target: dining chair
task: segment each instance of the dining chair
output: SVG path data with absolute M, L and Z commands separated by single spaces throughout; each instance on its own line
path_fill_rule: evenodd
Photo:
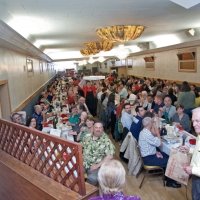
M 142 166 L 143 172 L 143 177 L 140 183 L 141 184 L 139 186 L 140 190 L 146 177 L 148 177 L 158 175 L 162 175 L 163 185 L 165 188 L 165 173 L 164 169 L 159 166 L 154 166 L 144 165 L 144 162 L 143 164 L 143 168 Z M 140 153 L 140 148 L 139 151 Z M 141 158 L 143 161 L 142 157 Z M 140 155 L 141 157 L 141 154 Z
M 158 175 L 162 175 L 163 184 L 165 187 L 165 174 L 164 169 L 159 166 L 155 166 L 143 165 L 143 171 L 144 169 L 143 174 L 144 175 L 139 186 L 140 190 L 146 177 Z

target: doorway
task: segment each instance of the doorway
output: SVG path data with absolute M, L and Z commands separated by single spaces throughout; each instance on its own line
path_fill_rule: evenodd
M 8 86 L 8 81 L 6 80 L 0 80 L 0 118 L 1 118 L 5 119 L 10 120 L 11 109 L 10 98 Z

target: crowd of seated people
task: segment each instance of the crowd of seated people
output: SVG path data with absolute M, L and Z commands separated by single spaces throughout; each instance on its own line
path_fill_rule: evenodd
M 66 124 L 67 122 L 67 126 L 72 128 L 68 133 L 74 137 L 74 141 L 83 143 L 83 156 L 85 172 L 87 173 L 87 180 L 94 185 L 98 184 L 97 183 L 97 173 L 102 163 L 108 160 L 112 159 L 115 151 L 114 146 L 108 136 L 104 131 L 102 122 L 96 122 L 95 116 L 96 112 L 96 108 L 91 109 L 91 99 L 94 103 L 92 106 L 97 106 L 94 99 L 95 98 L 94 93 L 97 88 L 94 89 L 94 84 L 87 82 L 82 88 L 74 85 L 71 80 L 69 84 L 68 78 L 64 77 L 58 77 L 55 81 L 42 92 L 39 98 L 38 102 L 34 107 L 34 111 L 32 116 L 28 117 L 26 124 L 29 128 L 38 130 L 42 131 L 47 122 L 52 122 L 51 128 L 59 129 L 59 123 Z M 12 118 L 13 122 L 25 125 L 21 113 L 13 113 Z M 77 93 L 82 89 L 84 92 Z M 61 118 L 61 116 L 65 116 L 66 118 Z M 63 119 L 66 119 L 65 123 L 64 123 Z M 91 85 L 93 89 L 91 92 Z M 77 84 L 77 78 L 76 81 Z
M 121 126 L 134 134 L 137 140 L 139 136 L 139 129 L 136 131 L 132 128 L 137 124 L 138 118 L 140 125 L 142 117 L 138 112 L 138 106 L 146 111 L 153 112 L 157 116 L 165 118 L 166 122 L 170 123 L 174 122 L 175 124 L 180 126 L 187 131 L 191 130 L 190 125 L 191 111 L 196 105 L 199 94 L 198 88 L 194 85 L 189 85 L 189 83 L 185 81 L 181 85 L 165 80 L 145 78 L 137 78 L 132 76 L 119 78 L 115 75 L 109 75 L 106 79 L 99 81 L 86 81 L 82 82 L 81 76 L 73 79 L 70 77 L 59 77 L 41 93 L 38 103 L 34 107 L 34 114 L 28 118 L 32 117 L 36 119 L 36 129 L 41 130 L 46 119 L 55 113 L 51 112 L 60 109 L 59 112 L 66 110 L 70 111 L 70 115 L 69 122 L 73 127 L 79 125 L 81 111 L 87 112 L 88 115 L 97 116 L 103 123 L 104 129 L 110 129 L 112 135 L 116 140 L 120 140 L 122 132 L 120 129 Z M 180 113 L 182 109 L 182 114 Z
M 119 120 L 122 123 L 123 127 L 129 130 L 137 115 L 137 113 L 135 109 L 138 105 L 143 107 L 147 111 L 153 112 L 157 116 L 161 117 L 165 119 L 167 123 L 172 123 L 174 119 L 173 115 L 177 115 L 177 106 L 181 106 L 183 108 L 183 112 L 191 118 L 191 110 L 196 107 L 195 101 L 199 98 L 199 93 L 197 87 L 195 91 L 190 89 L 189 83 L 185 81 L 180 85 L 176 84 L 175 82 L 171 82 L 158 79 L 154 79 L 129 77 L 126 78 L 116 79 L 116 76 L 113 80 L 112 84 L 106 80 L 102 81 L 99 85 L 97 96 L 98 100 L 97 116 L 102 120 L 105 128 L 110 128 L 111 134 L 118 139 L 119 138 L 116 134 Z M 114 97 L 114 103 L 110 104 L 108 100 L 111 96 Z M 181 127 L 187 131 L 190 131 L 190 127 L 187 126 L 187 128 Z M 177 120 L 173 122 L 179 123 L 180 126 L 184 125 L 180 123 Z M 179 119 L 181 122 L 181 114 Z M 195 95 L 197 96 L 195 99 Z
M 140 79 L 133 77 L 123 77 L 123 79 L 114 79 L 111 85 L 106 80 L 100 85 L 102 88 L 98 95 L 98 99 L 101 99 L 100 104 L 100 111 L 98 117 L 102 119 L 105 128 L 109 128 L 109 126 L 113 126 L 110 131 L 116 140 L 120 140 L 124 138 L 117 135 L 118 134 L 125 134 L 119 131 L 119 127 L 120 122 L 124 129 L 126 129 L 126 134 L 129 130 L 135 138 L 139 141 L 140 135 L 143 128 L 142 120 L 146 117 L 150 116 L 152 118 L 164 118 L 165 122 L 183 129 L 189 133 L 191 130 L 191 125 L 190 118 L 191 110 L 195 108 L 195 104 L 194 91 L 190 88 L 184 89 L 190 84 L 185 81 L 180 85 L 167 81 L 152 79 Z M 150 156 L 158 156 L 160 160 L 158 161 L 165 161 L 165 164 L 161 167 L 166 168 L 168 157 L 163 156 L 163 153 L 157 151 Z M 114 106 L 110 109 L 110 104 L 105 99 L 110 97 L 114 93 L 115 97 Z M 167 179 L 167 186 L 172 187 L 179 187 L 181 185 L 172 180 Z M 153 132 L 150 135 L 158 134 L 160 133 L 161 127 L 157 124 L 156 128 L 152 128 Z M 160 142 L 157 146 L 158 147 L 162 144 Z M 111 119 L 115 122 L 110 123 Z M 187 91 L 187 95 L 183 94 Z M 152 163 L 150 164 L 154 165 L 157 163 Z M 155 151 L 156 146 L 153 146 Z M 112 132 L 114 130 L 117 134 Z M 111 116 L 115 114 L 115 117 Z
M 83 146 L 84 166 L 88 181 L 96 186 L 98 182 L 98 172 L 101 166 L 107 161 L 112 159 L 115 152 L 114 146 L 106 133 L 111 133 L 112 137 L 117 141 L 122 141 L 123 135 L 130 131 L 135 138 L 139 143 L 142 156 L 146 163 L 151 160 L 152 164 L 157 166 L 157 160 L 164 162 L 158 165 L 165 168 L 168 158 L 161 152 L 157 152 L 156 147 L 160 147 L 161 143 L 158 126 L 154 127 L 150 122 L 157 117 L 161 117 L 165 119 L 167 123 L 172 123 L 189 132 L 191 131 L 191 125 L 190 121 L 191 111 L 195 106 L 195 100 L 199 93 L 197 87 L 194 91 L 186 81 L 180 86 L 175 83 L 158 79 L 138 78 L 132 76 L 119 78 L 111 75 L 104 80 L 96 81 L 82 81 L 80 76 L 75 79 L 64 77 L 57 77 L 54 82 L 45 89 L 41 94 L 37 104 L 34 107 L 34 114 L 28 118 L 27 126 L 34 129 L 42 130 L 47 120 L 51 118 L 56 118 L 62 114 L 67 115 L 67 125 L 72 126 L 71 134 L 76 142 L 80 142 Z M 167 185 L 171 187 L 181 187 L 175 182 L 168 180 Z M 16 123 L 21 123 L 17 116 L 12 115 L 13 119 Z M 147 138 L 152 139 L 154 144 L 146 140 Z M 102 122 L 96 122 L 95 117 Z M 154 159 L 148 159 L 153 156 Z M 54 128 L 57 128 L 56 123 Z M 126 133 L 123 132 L 126 128 Z

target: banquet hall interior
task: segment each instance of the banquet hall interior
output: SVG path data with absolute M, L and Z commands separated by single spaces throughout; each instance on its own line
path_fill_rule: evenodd
M 0 159 L 0 199 L 7 200 L 74 199 L 88 199 L 99 194 L 99 187 L 88 182 L 88 176 L 84 168 L 84 147 L 74 132 L 70 135 L 68 129 L 73 123 L 66 125 L 77 110 L 81 97 L 85 98 L 86 110 L 82 109 L 88 114 L 88 118 L 103 121 L 104 129 L 110 141 L 114 144 L 115 150 L 113 157 L 122 163 L 126 171 L 126 182 L 123 192 L 127 195 L 136 195 L 143 200 L 192 200 L 191 179 L 179 188 L 168 187 L 163 184 L 162 175 L 153 175 L 157 169 L 150 172 L 153 176 L 144 176 L 147 171 L 142 165 L 136 176 L 130 173 L 130 165 L 119 156 L 123 138 L 117 139 L 113 132 L 120 123 L 121 114 L 118 118 L 114 116 L 114 126 L 112 113 L 110 120 L 101 115 L 110 111 L 106 109 L 102 112 L 103 99 L 98 99 L 98 92 L 106 93 L 104 99 L 112 92 L 125 87 L 128 94 L 114 101 L 115 110 L 113 112 L 116 116 L 118 105 L 121 109 L 126 103 L 132 101 L 131 97 L 138 98 L 137 105 L 141 106 L 142 92 L 144 90 L 148 92 L 147 96 L 157 97 L 159 93 L 153 93 L 153 86 L 162 85 L 161 97 L 167 91 L 172 88 L 177 99 L 171 104 L 178 110 L 176 102 L 179 100 L 177 88 L 181 88 L 183 82 L 187 82 L 195 94 L 195 107 L 200 107 L 200 0 L 147 0 L 103 0 L 99 1 L 89 0 L 61 0 L 57 1 L 49 0 L 0 0 Z M 188 141 L 193 141 L 196 136 L 190 117 L 189 131 L 187 131 Z M 31 128 L 27 124 L 29 119 L 31 124 L 33 118 L 41 122 L 41 128 Z M 38 120 L 38 106 L 48 110 L 42 118 Z M 148 86 L 151 82 L 150 90 L 143 89 L 139 91 L 136 87 Z M 88 100 L 87 92 L 93 95 L 94 100 Z M 172 148 L 169 144 L 167 151 L 169 156 Z M 126 102 L 121 105 L 122 99 Z M 66 136 L 63 131 L 68 131 Z M 17 122 L 20 116 L 21 122 Z

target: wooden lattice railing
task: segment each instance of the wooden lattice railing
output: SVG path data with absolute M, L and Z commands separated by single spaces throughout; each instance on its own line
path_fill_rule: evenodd
M 33 129 L 0 119 L 0 149 L 1 149 L 12 156 L 43 174 L 58 182 L 83 196 L 86 192 L 85 187 L 82 152 L 82 146 L 79 144 L 74 142 L 63 140 L 59 138 L 55 137 L 49 135 Z

